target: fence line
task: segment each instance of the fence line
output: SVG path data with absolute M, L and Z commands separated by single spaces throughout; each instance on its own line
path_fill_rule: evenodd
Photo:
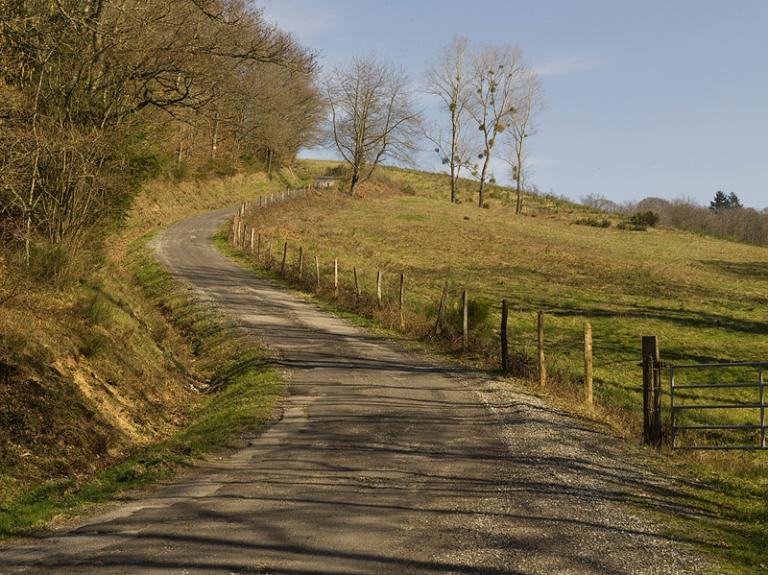
M 274 240 L 264 236 L 244 220 L 247 214 L 306 197 L 312 190 L 332 188 L 330 181 L 301 188 L 275 193 L 261 197 L 254 203 L 243 202 L 233 217 L 229 237 L 231 243 L 269 268 L 278 264 L 272 248 Z M 659 386 L 655 366 L 659 365 L 658 347 L 649 351 L 649 339 L 643 338 L 644 386 L 644 435 L 646 442 L 656 446 L 661 446 L 661 427 Z M 586 407 L 593 407 L 593 334 L 591 325 L 588 321 L 583 324 L 583 387 L 580 394 Z M 538 385 L 543 388 L 548 384 L 545 329 L 546 313 L 538 309 L 535 316 L 536 346 L 535 372 Z M 505 298 L 501 303 L 501 323 L 499 331 L 499 366 L 504 375 L 514 371 L 510 356 L 508 327 L 509 307 Z M 314 255 L 315 273 L 304 276 L 304 247 L 299 245 L 295 277 L 300 285 L 321 292 L 324 287 L 319 254 Z M 460 325 L 461 351 L 466 353 L 471 351 L 470 326 L 470 301 L 467 289 L 460 290 Z M 437 339 L 446 335 L 446 313 L 450 283 L 445 280 L 436 308 L 434 327 L 429 330 Z M 389 298 L 384 302 L 384 273 L 377 268 L 374 292 L 367 301 L 377 312 L 394 311 Z M 399 290 L 397 297 L 398 324 L 401 330 L 416 323 L 407 321 L 405 272 L 399 273 Z M 361 271 L 354 265 L 352 271 L 351 295 L 355 310 L 359 312 L 363 310 L 363 296 Z M 333 281 L 326 280 L 336 302 L 342 301 L 344 284 L 340 282 L 339 259 L 333 258 Z M 289 242 L 285 240 L 278 274 L 289 280 L 290 271 L 287 264 Z
M 232 244 L 253 256 L 260 262 L 265 251 L 264 263 L 268 268 L 275 264 L 272 254 L 271 241 L 245 222 L 246 214 L 298 199 L 302 199 L 311 191 L 333 187 L 328 181 L 323 183 L 261 196 L 257 203 L 242 202 L 232 220 L 232 226 L 229 236 Z M 545 338 L 544 331 L 545 313 L 540 310 L 537 314 L 537 373 L 539 385 L 543 387 L 547 381 L 547 368 L 545 356 Z M 315 270 L 314 281 L 304 279 L 304 247 L 299 245 L 295 265 L 295 276 L 300 286 L 305 284 L 319 293 L 322 289 L 321 265 L 319 255 L 314 255 Z M 500 347 L 499 362 L 502 373 L 511 374 L 511 366 L 507 323 L 509 311 L 507 301 L 503 299 L 502 304 L 502 323 L 500 331 Z M 471 351 L 470 326 L 470 300 L 468 291 L 462 288 L 460 297 L 461 349 L 464 353 Z M 445 317 L 448 300 L 449 283 L 446 279 L 437 305 L 434 332 L 435 338 L 445 335 Z M 405 275 L 402 271 L 399 275 L 399 290 L 397 296 L 398 325 L 403 331 L 407 323 Z M 592 401 L 591 382 L 591 326 L 588 345 L 585 338 L 585 402 L 591 406 Z M 384 272 L 379 268 L 376 272 L 374 299 L 376 309 L 381 312 L 392 309 L 391 305 L 384 305 Z M 363 297 L 360 269 L 352 267 L 354 306 L 360 312 Z M 333 259 L 333 299 L 339 301 L 341 288 L 338 257 Z M 289 275 L 288 254 L 291 245 L 285 240 L 278 274 L 286 279 Z M 265 241 L 267 248 L 262 250 Z

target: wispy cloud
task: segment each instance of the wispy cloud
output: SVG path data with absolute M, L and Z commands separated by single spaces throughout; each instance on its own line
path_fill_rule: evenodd
M 591 71 L 600 68 L 604 65 L 603 61 L 593 56 L 585 55 L 567 55 L 540 62 L 534 65 L 535 70 L 541 77 L 567 75 Z

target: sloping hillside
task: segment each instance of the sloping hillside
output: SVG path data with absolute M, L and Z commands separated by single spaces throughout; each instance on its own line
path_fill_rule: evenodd
M 517 216 L 504 203 L 504 189 L 494 191 L 489 209 L 480 209 L 466 199 L 471 184 L 464 181 L 464 202 L 454 206 L 447 201 L 447 177 L 423 173 L 388 169 L 377 180 L 361 187 L 357 199 L 333 190 L 253 213 L 245 222 L 261 235 L 261 253 L 240 256 L 279 275 L 283 248 L 288 243 L 285 277 L 339 309 L 359 313 L 393 330 L 399 330 L 399 273 L 405 273 L 405 332 L 466 362 L 493 369 L 498 367 L 498 331 L 501 299 L 510 301 L 510 337 L 517 378 L 513 382 L 535 392 L 536 318 L 539 309 L 545 313 L 545 337 L 549 382 L 545 394 L 564 407 L 610 422 L 617 431 L 639 442 L 642 412 L 640 339 L 644 335 L 659 335 L 663 362 L 674 363 L 764 360 L 768 352 L 768 328 L 765 321 L 768 250 L 669 229 L 629 230 L 578 224 L 586 218 L 611 218 L 555 198 L 527 197 L 525 215 Z M 679 517 L 681 530 L 701 533 L 731 561 L 735 573 L 751 573 L 762 567 L 766 538 L 766 459 L 755 453 L 679 452 L 653 455 L 666 473 L 674 472 L 690 478 L 691 492 L 702 512 L 695 517 Z M 583 322 L 593 325 L 595 364 L 595 411 L 581 408 L 581 384 L 583 380 Z M 689 423 L 756 423 L 759 410 L 710 410 L 690 413 Z M 461 352 L 459 300 L 463 289 L 469 290 L 470 350 Z M 753 431 L 730 434 L 707 432 L 684 440 L 692 444 L 722 441 L 754 442 Z M 449 281 L 447 327 L 441 338 L 434 338 L 436 310 L 445 281 Z M 755 401 L 754 391 L 717 391 L 715 401 Z M 383 309 L 376 305 L 376 271 L 383 272 Z M 339 262 L 340 288 L 336 299 L 332 283 L 334 258 Z M 309 173 L 324 173 L 329 165 L 312 161 L 303 168 Z M 321 288 L 316 287 L 314 255 L 320 262 Z M 357 304 L 353 272 L 356 268 L 362 294 Z M 305 264 L 302 281 L 298 281 L 299 247 Z M 693 400 L 699 392 L 691 389 L 683 400 Z
M 0 271 L 8 299 L 0 306 L 0 537 L 52 518 L 68 507 L 108 496 L 116 490 L 151 479 L 194 452 L 203 451 L 227 441 L 225 436 L 240 428 L 257 426 L 269 415 L 279 388 L 266 388 L 258 406 L 239 398 L 238 405 L 227 404 L 227 394 L 204 395 L 210 379 L 217 381 L 228 367 L 240 364 L 240 391 L 257 388 L 276 379 L 262 365 L 257 346 L 234 338 L 232 332 L 178 286 L 155 263 L 146 245 L 147 234 L 182 217 L 229 205 L 283 187 L 284 183 L 258 174 L 218 181 L 152 182 L 137 199 L 121 232 L 111 237 L 107 252 L 86 254 L 60 275 L 55 254 L 34 254 L 32 270 L 23 273 L 11 264 Z M 239 421 L 238 409 L 244 411 L 250 421 Z M 11 283 L 22 275 L 21 285 L 16 289 Z M 206 434 L 195 434 L 202 424 Z
M 449 281 L 454 304 L 461 289 L 469 289 L 470 297 L 489 306 L 489 326 L 496 327 L 500 301 L 505 297 L 512 307 L 511 326 L 516 349 L 530 353 L 535 345 L 534 313 L 542 309 L 547 315 L 547 350 L 555 373 L 562 373 L 565 382 L 578 379 L 581 369 L 582 321 L 591 321 L 595 335 L 596 389 L 598 402 L 635 409 L 638 399 L 640 336 L 658 334 L 666 361 L 760 360 L 768 354 L 768 339 L 763 317 L 768 295 L 765 291 L 767 251 L 762 248 L 660 228 L 641 232 L 577 225 L 587 210 L 545 198 L 530 198 L 526 215 L 519 217 L 501 203 L 484 211 L 468 203 L 453 205 L 437 197 L 435 176 L 388 170 L 389 179 L 399 183 L 399 190 L 374 184 L 363 190 L 362 199 L 331 193 L 269 211 L 255 223 L 257 230 L 276 243 L 285 239 L 311 256 L 317 253 L 327 270 L 338 256 L 344 281 L 350 282 L 352 266 L 360 270 L 365 290 L 371 293 L 376 270 L 382 270 L 392 298 L 397 273 L 406 273 L 408 307 L 414 315 L 432 313 L 444 281 Z

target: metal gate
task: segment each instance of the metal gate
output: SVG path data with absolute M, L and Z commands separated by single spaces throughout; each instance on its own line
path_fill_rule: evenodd
M 768 363 L 762 362 L 677 365 L 670 367 L 671 395 L 671 437 L 673 449 L 743 450 L 763 450 L 768 449 L 766 445 L 766 401 L 764 373 L 768 368 Z M 679 424 L 678 421 L 683 412 L 693 410 L 754 410 L 757 414 L 757 421 L 753 423 L 733 424 Z M 718 430 L 753 433 L 753 443 L 717 445 L 679 445 L 678 432 L 695 432 L 716 431 Z M 733 389 L 756 390 L 757 401 L 735 401 L 720 403 L 681 403 L 680 390 L 731 390 Z M 750 381 L 742 381 L 731 383 L 703 383 L 679 384 L 675 377 L 682 372 L 713 370 L 735 370 L 754 371 L 754 379 Z

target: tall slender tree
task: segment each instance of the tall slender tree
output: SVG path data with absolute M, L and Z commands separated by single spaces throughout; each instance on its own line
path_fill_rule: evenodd
M 464 37 L 456 37 L 441 50 L 435 60 L 427 70 L 425 80 L 427 92 L 439 98 L 444 112 L 448 119 L 447 126 L 447 136 L 443 136 L 444 131 L 436 127 L 426 135 L 436 147 L 435 151 L 439 154 L 443 164 L 448 166 L 450 177 L 450 197 L 452 204 L 457 201 L 458 180 L 462 169 L 471 165 L 471 147 L 468 136 L 469 110 L 471 95 L 471 74 L 468 63 L 468 40 Z
M 525 188 L 528 169 L 527 160 L 528 140 L 536 131 L 535 120 L 543 105 L 543 98 L 541 84 L 537 74 L 531 69 L 526 67 L 520 74 L 520 88 L 515 111 L 511 118 L 510 128 L 507 133 L 509 153 L 506 159 L 511 168 L 513 180 L 515 181 L 516 195 L 515 213 L 519 215 L 522 211 L 522 192 Z
M 512 124 L 519 104 L 521 85 L 525 69 L 523 65 L 521 51 L 517 48 L 506 46 L 490 46 L 476 51 L 473 57 L 472 98 L 469 111 L 482 137 L 482 149 L 479 155 L 480 165 L 478 172 L 479 185 L 478 194 L 478 206 L 483 207 L 485 189 L 489 174 L 489 169 L 498 139 Z

